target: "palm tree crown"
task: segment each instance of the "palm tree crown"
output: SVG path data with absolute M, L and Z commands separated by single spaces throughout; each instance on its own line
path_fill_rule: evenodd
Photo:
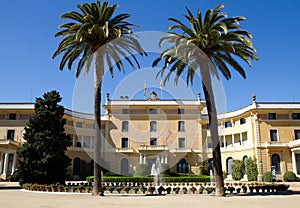
M 126 21 L 127 18 L 131 16 L 130 14 L 120 14 L 114 17 L 112 16 L 117 8 L 117 4 L 109 6 L 107 1 L 102 3 L 98 0 L 97 2 L 89 4 L 85 3 L 77 6 L 81 12 L 72 11 L 61 15 L 62 19 L 69 19 L 70 21 L 59 26 L 62 30 L 56 33 L 55 37 L 61 36 L 65 38 L 60 43 L 52 58 L 54 58 L 59 54 L 63 53 L 59 68 L 61 71 L 67 63 L 68 69 L 71 69 L 74 61 L 79 58 L 76 69 L 76 76 L 77 78 L 84 67 L 87 74 L 90 66 L 92 54 L 102 47 L 106 46 L 105 58 L 112 74 L 112 65 L 114 62 L 119 70 L 124 70 L 123 62 L 120 57 L 124 57 L 133 68 L 135 62 L 139 68 L 139 64 L 133 54 L 137 52 L 141 55 L 147 55 L 142 49 L 140 45 L 133 35 L 132 30 L 136 28 L 137 26 Z M 115 39 L 122 37 L 122 41 L 118 41 L 117 44 L 113 42 Z M 129 58 L 133 58 L 134 62 Z M 129 36 L 123 36 L 125 35 L 131 35 Z
M 186 9 L 188 14 L 183 16 L 188 20 L 189 25 L 186 25 L 173 17 L 168 19 L 176 23 L 169 27 L 169 35 L 161 39 L 160 44 L 166 41 L 174 44 L 174 47 L 166 50 L 153 62 L 153 66 L 156 66 L 161 60 L 165 59 L 164 66 L 161 72 L 162 74 L 168 66 L 173 64 L 167 77 L 168 79 L 171 73 L 176 71 L 176 80 L 187 66 L 188 69 L 187 78 L 187 84 L 193 81 L 194 73 L 197 68 L 200 67 L 199 62 L 195 60 L 195 47 L 198 51 L 200 50 L 209 58 L 212 63 L 224 76 L 227 80 L 231 78 L 231 73 L 229 69 L 229 65 L 245 78 L 246 74 L 243 68 L 235 59 L 235 57 L 241 58 L 244 61 L 250 66 L 252 66 L 250 60 L 257 60 L 258 58 L 255 54 L 255 50 L 251 41 L 252 36 L 249 32 L 242 30 L 239 23 L 245 19 L 244 17 L 240 16 L 228 18 L 226 14 L 221 12 L 223 5 L 219 5 L 214 9 L 208 10 L 205 14 L 203 18 L 199 9 L 195 17 L 187 7 Z M 180 33 L 173 32 L 174 30 L 182 32 Z

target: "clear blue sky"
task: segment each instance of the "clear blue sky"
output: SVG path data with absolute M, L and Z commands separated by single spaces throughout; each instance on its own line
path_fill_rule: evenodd
M 248 19 L 241 26 L 253 34 L 253 42 L 260 60 L 253 63 L 252 68 L 244 67 L 247 74 L 247 80 L 242 79 L 238 74 L 234 73 L 230 81 L 222 80 L 227 100 L 227 110 L 234 110 L 248 105 L 251 101 L 252 93 L 257 94 L 257 101 L 294 101 L 300 102 L 299 80 L 300 76 L 299 64 L 300 56 L 299 50 L 300 46 L 298 39 L 300 33 L 299 20 L 299 14 L 300 6 L 299 1 L 295 0 L 284 1 L 280 0 L 253 0 L 249 1 L 233 0 L 175 0 L 171 1 L 163 0 L 145 0 L 141 1 L 127 0 L 115 0 L 109 2 L 119 4 L 118 13 L 129 13 L 133 15 L 130 19 L 131 22 L 140 25 L 139 32 L 152 31 L 166 31 L 171 22 L 167 20 L 170 16 L 183 20 L 182 16 L 185 12 L 185 6 L 189 7 L 194 13 L 199 7 L 203 12 L 222 3 L 226 6 L 223 10 L 230 16 L 243 15 Z M 45 92 L 54 89 L 58 90 L 63 98 L 62 104 L 66 107 L 71 109 L 74 86 L 76 82 L 74 70 L 70 70 L 58 71 L 59 58 L 52 60 L 52 55 L 61 39 L 53 36 L 58 30 L 57 26 L 64 22 L 59 18 L 62 14 L 76 9 L 77 4 L 91 1 L 61 0 L 42 1 L 38 0 L 2 0 L 1 5 L 2 10 L 0 14 L 1 23 L 0 36 L 1 44 L 0 59 L 1 63 L 0 102 L 33 102 L 35 97 L 39 97 Z M 114 80 L 106 76 L 103 86 L 103 93 L 114 93 L 114 86 L 118 85 L 120 80 L 130 75 L 131 69 L 128 69 L 125 75 L 119 74 Z M 141 85 L 134 90 L 142 94 L 144 78 L 141 76 Z M 181 87 L 174 88 L 174 92 L 181 92 Z M 194 85 L 193 90 L 200 89 L 200 85 Z M 130 88 L 130 82 L 123 86 Z

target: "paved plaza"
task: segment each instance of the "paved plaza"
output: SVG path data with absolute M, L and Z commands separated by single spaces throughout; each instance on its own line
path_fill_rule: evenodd
M 162 196 L 115 196 L 95 197 L 90 194 L 53 193 L 32 192 L 15 189 L 3 188 L 0 183 L 0 207 L 7 208 L 86 208 L 96 208 L 100 207 L 109 208 L 149 208 L 190 207 L 208 207 L 215 208 L 213 207 L 232 208 L 256 208 L 260 207 L 267 208 L 300 208 L 300 194 L 297 190 L 297 193 L 286 195 L 273 195 L 233 196 L 228 196 L 220 198 L 207 195 L 191 195 L 193 194 L 185 195 L 174 195 L 174 194 Z M 300 185 L 296 184 L 291 186 L 293 189 L 299 189 Z

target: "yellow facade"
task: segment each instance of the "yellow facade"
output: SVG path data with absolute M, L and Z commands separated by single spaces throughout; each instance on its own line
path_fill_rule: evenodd
M 102 166 L 114 173 L 120 174 L 131 175 L 138 164 L 144 164 L 167 163 L 173 172 L 191 173 L 198 174 L 199 170 L 199 164 L 208 158 L 211 162 L 213 148 L 211 142 L 205 101 L 199 99 L 191 100 L 160 100 L 153 92 L 148 100 L 130 100 L 126 99 L 110 100 L 108 95 L 103 108 L 105 113 L 102 117 L 102 135 L 106 139 L 102 141 Z M 219 132 L 223 170 L 228 173 L 227 179 L 231 179 L 231 164 L 234 159 L 246 161 L 249 157 L 256 158 L 259 171 L 259 181 L 263 174 L 273 168 L 276 173 L 277 179 L 281 179 L 286 171 L 292 171 L 300 177 L 300 103 L 260 103 L 253 97 L 252 103 L 244 108 L 231 112 L 219 115 Z M 11 174 L 17 169 L 17 151 L 22 148 L 24 128 L 27 120 L 34 111 L 34 103 L 0 103 L 0 170 L 2 179 Z M 92 169 L 89 165 L 93 163 L 94 135 L 93 115 L 76 112 L 65 109 L 64 117 L 67 121 L 65 128 L 66 132 L 72 140 L 72 145 L 67 149 L 67 154 L 73 162 L 69 169 L 69 173 L 73 179 L 80 179 L 84 170 L 86 175 L 92 175 Z

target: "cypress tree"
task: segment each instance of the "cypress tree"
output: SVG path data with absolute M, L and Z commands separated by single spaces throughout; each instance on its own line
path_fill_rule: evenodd
M 65 132 L 64 126 L 67 120 L 63 119 L 64 111 L 64 107 L 58 104 L 62 99 L 57 91 L 53 90 L 44 94 L 42 98 L 36 98 L 35 108 L 35 112 L 29 119 L 25 128 L 24 138 L 25 142 L 22 149 L 19 153 L 19 167 L 18 172 L 20 184 L 29 183 L 49 184 L 54 183 L 59 183 L 64 184 L 67 174 L 66 175 L 67 169 L 70 164 L 70 159 L 65 154 L 67 147 L 71 144 L 70 139 Z

